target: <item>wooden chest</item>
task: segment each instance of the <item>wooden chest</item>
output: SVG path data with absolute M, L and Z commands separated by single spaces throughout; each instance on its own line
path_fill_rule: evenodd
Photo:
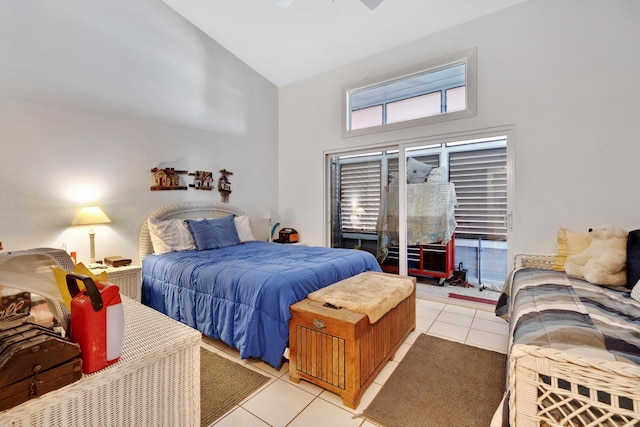
M 2 411 L 71 383 L 80 379 L 82 375 L 82 365 L 79 346 L 63 338 L 52 330 L 33 323 L 26 322 L 21 324 L 5 327 L 0 326 L 0 385 L 0 411 Z
M 289 373 L 291 381 L 298 382 L 303 379 L 341 396 L 345 405 L 355 409 L 359 404 L 362 394 L 393 355 L 411 331 L 415 329 L 416 316 L 415 278 L 411 278 L 414 284 L 412 293 L 372 325 L 366 315 L 343 309 L 327 307 L 323 303 L 306 299 L 291 306 L 292 317 L 290 322 L 289 341 L 290 354 Z M 389 275 L 389 280 L 399 276 Z

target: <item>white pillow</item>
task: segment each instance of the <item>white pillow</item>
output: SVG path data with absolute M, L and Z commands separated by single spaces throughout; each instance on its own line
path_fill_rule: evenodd
M 427 177 L 426 181 L 428 182 L 435 183 L 443 183 L 447 182 L 447 171 L 445 167 L 439 167 L 432 169 Z
M 234 221 L 239 238 L 242 243 L 249 241 L 255 240 L 252 234 L 252 232 L 249 217 L 246 215 L 242 215 L 240 216 L 235 216 Z
M 640 302 L 640 279 L 634 286 L 630 294 L 631 298 L 632 298 L 635 300 Z
M 407 183 L 412 184 L 422 183 L 426 181 L 427 177 L 431 170 L 432 170 L 433 166 L 421 162 L 412 158 L 407 158 Z
M 151 240 L 155 254 L 162 254 L 170 252 L 186 250 L 192 250 L 196 249 L 192 235 L 183 219 L 156 220 L 149 217 L 148 226 Z

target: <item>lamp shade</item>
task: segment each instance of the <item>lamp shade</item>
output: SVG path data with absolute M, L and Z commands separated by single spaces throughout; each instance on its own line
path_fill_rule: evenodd
M 72 225 L 90 225 L 111 223 L 112 222 L 108 216 L 104 213 L 100 207 L 94 206 L 87 207 L 83 207 L 78 214 L 73 220 Z

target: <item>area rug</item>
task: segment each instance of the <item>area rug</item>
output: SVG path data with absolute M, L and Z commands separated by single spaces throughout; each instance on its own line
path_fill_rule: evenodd
M 442 286 L 436 286 L 424 281 L 427 279 L 421 278 L 422 283 L 418 282 L 416 286 L 416 295 L 419 298 L 452 304 L 466 305 L 471 303 L 471 306 L 479 304 L 469 299 L 463 299 L 450 296 L 450 294 L 461 295 L 465 296 L 497 301 L 501 293 L 486 288 L 481 291 L 478 287 L 468 288 L 450 285 L 446 283 Z M 485 305 L 481 303 L 482 307 Z
M 500 403 L 505 389 L 505 375 L 506 355 L 423 334 L 421 334 L 401 361 L 372 402 L 365 410 L 363 415 L 369 420 L 381 426 L 392 427 L 400 426 L 407 427 L 451 426 L 486 427 L 490 425 L 493 414 Z
M 497 300 L 493 300 L 484 298 L 476 297 L 468 295 L 464 295 L 455 293 L 449 293 L 449 298 L 460 299 L 470 301 L 496 306 L 497 302 Z
M 269 380 L 269 378 L 201 347 L 201 426 L 208 426 L 223 415 Z

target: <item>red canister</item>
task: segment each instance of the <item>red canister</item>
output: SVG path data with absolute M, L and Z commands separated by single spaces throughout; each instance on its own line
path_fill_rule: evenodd
M 97 371 L 117 361 L 122 353 L 124 333 L 124 312 L 118 286 L 112 284 L 100 282 L 95 283 L 89 276 L 73 273 L 66 275 L 67 286 L 72 297 L 70 319 L 70 334 L 71 340 L 79 344 L 83 363 L 83 373 L 91 373 Z M 82 281 L 85 287 L 84 291 L 79 291 L 78 280 Z

